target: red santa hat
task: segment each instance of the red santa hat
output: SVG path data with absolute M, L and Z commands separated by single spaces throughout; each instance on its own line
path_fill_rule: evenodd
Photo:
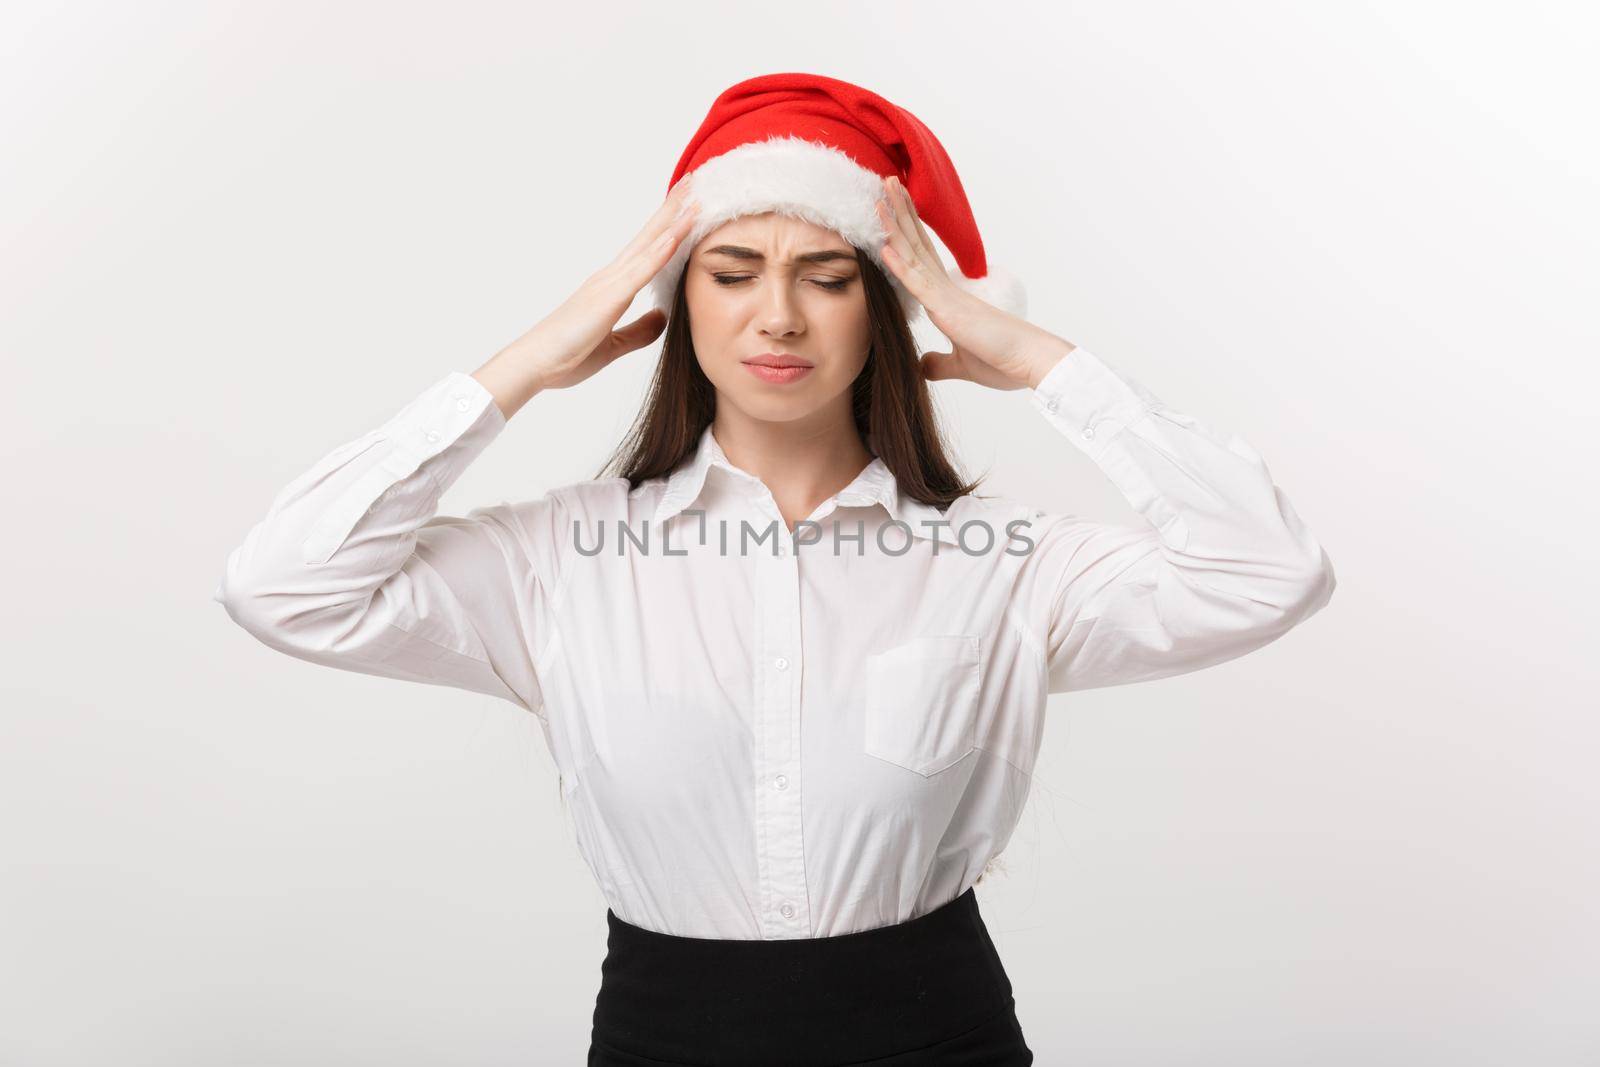
M 883 195 L 882 177 L 896 174 L 908 192 L 924 225 L 933 231 L 955 259 L 956 269 L 946 268 L 958 286 L 1019 317 L 1026 316 L 1026 294 L 1019 278 L 989 264 L 969 203 L 952 162 L 934 134 L 910 112 L 861 87 L 832 78 L 804 73 L 774 73 L 743 80 L 720 93 L 679 159 L 667 189 L 690 174 L 689 199 L 700 203 L 699 217 L 670 260 L 650 282 L 653 305 L 667 312 L 691 250 L 708 233 L 737 216 L 777 211 L 834 231 L 884 269 L 910 321 L 922 308 L 881 260 L 882 227 L 874 206 Z

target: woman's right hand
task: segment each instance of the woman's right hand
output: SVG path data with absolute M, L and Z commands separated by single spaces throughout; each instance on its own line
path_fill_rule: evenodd
M 679 217 L 690 181 L 686 176 L 675 185 L 645 225 L 611 262 L 588 277 L 576 292 L 538 324 L 494 356 L 473 374 L 493 395 L 507 419 L 531 397 L 544 389 L 564 389 L 583 381 L 620 356 L 651 344 L 665 328 L 667 315 L 655 307 L 619 330 L 615 325 L 637 295 L 673 255 L 698 216 L 698 203 Z

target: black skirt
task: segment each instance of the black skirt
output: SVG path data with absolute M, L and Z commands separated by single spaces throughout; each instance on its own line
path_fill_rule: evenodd
M 875 1067 L 962 1065 L 966 1067 L 1022 1067 L 1034 1062 L 1014 1011 L 1012 986 L 979 913 L 971 887 L 953 901 L 907 922 L 831 937 L 768 940 L 688 938 L 652 931 L 621 921 L 609 908 L 607 950 L 593 1020 L 588 1067 L 655 1067 L 686 1064 L 749 1067 L 817 1067 L 870 1063 Z

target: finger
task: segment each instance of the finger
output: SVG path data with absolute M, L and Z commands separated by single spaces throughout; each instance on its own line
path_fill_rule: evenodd
M 613 359 L 627 353 L 649 345 L 660 336 L 667 323 L 667 314 L 659 308 L 652 308 L 627 325 L 613 331 L 610 336 L 608 357 Z
M 685 236 L 693 229 L 698 215 L 698 205 L 692 205 L 684 214 L 668 222 L 651 244 L 639 244 L 637 240 L 621 252 L 604 273 L 618 285 L 628 288 L 630 299 L 665 266 L 675 253 Z
M 639 235 L 641 245 L 647 246 L 658 239 L 676 223 L 680 222 L 685 216 L 691 216 L 699 210 L 699 202 L 689 199 L 690 181 L 686 175 L 675 186 Z
M 927 306 L 933 298 L 931 289 L 948 280 L 949 276 L 932 243 L 916 218 L 914 204 L 896 176 L 890 176 L 885 180 L 887 205 L 896 223 L 890 242 L 908 271 L 920 276 L 917 282 L 907 277 L 902 277 L 915 296 Z M 896 202 L 903 206 L 895 209 Z
M 907 289 L 924 307 L 932 317 L 935 307 L 935 293 L 932 283 L 923 269 L 916 264 L 908 261 L 893 243 L 886 243 L 880 251 L 885 264 Z
M 917 236 L 918 260 L 929 279 L 930 283 L 949 278 L 949 273 L 928 232 L 921 221 L 909 192 L 896 177 L 894 182 L 905 217 L 909 218 Z
M 622 251 L 624 256 L 633 254 L 657 241 L 665 231 L 682 218 L 686 208 L 691 212 L 698 210 L 699 203 L 688 199 L 692 175 L 685 174 L 672 188 L 667 196 L 642 228 Z
M 917 257 L 895 217 L 890 201 L 887 197 L 878 201 L 876 206 L 881 224 L 884 228 L 882 254 L 886 265 L 893 264 L 899 277 L 910 286 L 911 282 L 905 275 L 914 271 Z
M 921 228 L 916 213 L 915 205 L 904 186 L 899 180 L 897 176 L 891 175 L 889 179 L 891 202 L 895 210 L 895 216 L 908 242 L 919 254 L 925 251 L 931 251 L 931 245 L 927 242 L 925 233 Z
M 903 246 L 900 250 L 905 253 L 904 258 L 913 263 L 917 257 L 917 240 L 915 231 L 911 226 L 897 189 L 898 182 L 892 174 L 884 180 L 884 199 L 896 233 L 901 239 Z
M 922 247 L 927 250 L 930 257 L 937 261 L 932 241 L 927 231 L 924 227 L 909 192 L 896 177 L 895 184 L 905 213 L 910 220 Z
M 919 362 L 924 377 L 931 381 L 968 378 L 961 366 L 960 358 L 953 352 L 925 352 L 920 358 Z
M 649 276 L 653 276 L 675 253 L 682 240 L 693 228 L 698 216 L 698 204 L 691 204 L 688 210 L 682 215 L 671 221 L 650 246 L 645 250 L 646 254 L 640 257 Z

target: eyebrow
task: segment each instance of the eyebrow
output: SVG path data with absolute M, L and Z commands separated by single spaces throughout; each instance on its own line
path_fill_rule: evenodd
M 795 255 L 789 262 L 807 264 L 841 261 L 859 262 L 855 252 L 836 249 L 829 249 Z M 702 255 L 721 255 L 742 260 L 765 261 L 765 256 L 755 249 L 733 245 L 720 245 L 702 251 Z

